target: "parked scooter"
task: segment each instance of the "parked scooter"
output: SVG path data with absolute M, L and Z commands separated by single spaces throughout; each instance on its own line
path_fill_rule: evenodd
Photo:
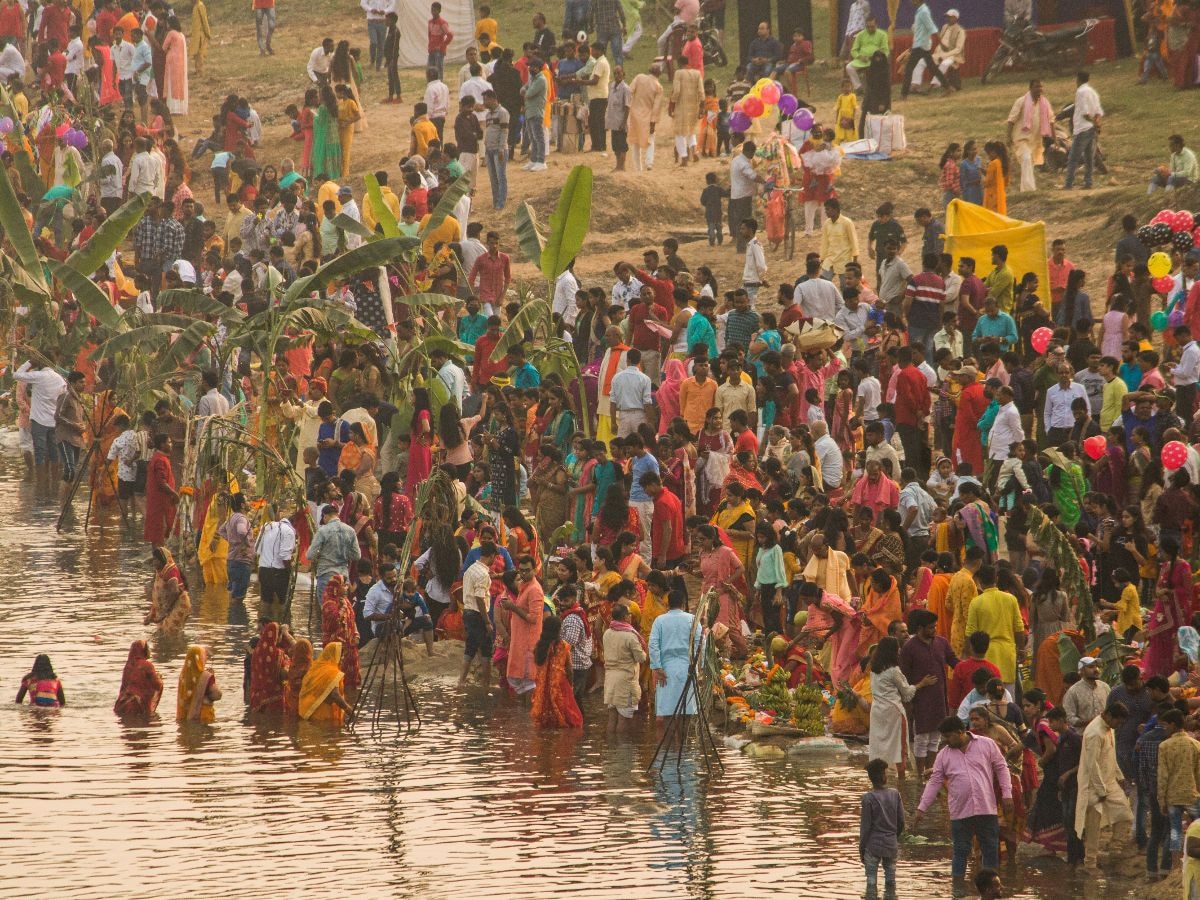
M 1002 32 L 999 45 L 982 76 L 982 83 L 986 84 L 997 76 L 1008 66 L 1020 66 L 1030 68 L 1055 65 L 1081 67 L 1086 59 L 1087 36 L 1096 26 L 1100 20 L 1094 18 L 1086 19 L 1074 27 L 1047 32 L 1040 32 L 1021 16 Z

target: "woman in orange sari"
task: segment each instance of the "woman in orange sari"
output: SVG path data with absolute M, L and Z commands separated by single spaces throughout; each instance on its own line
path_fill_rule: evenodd
M 353 609 L 345 590 L 345 582 L 341 575 L 335 574 L 328 581 L 322 599 L 322 644 L 327 645 L 337 642 L 343 647 L 340 656 L 342 670 L 345 675 L 344 689 L 349 696 L 356 695 L 360 685 L 359 635 Z
M 355 491 L 363 494 L 372 505 L 381 492 L 381 487 L 374 474 L 376 462 L 376 450 L 361 422 L 354 422 L 349 425 L 349 441 L 344 445 L 338 461 L 339 472 L 350 468 L 355 474 Z M 411 494 L 415 497 L 415 489 Z
M 146 718 L 154 714 L 163 691 L 163 682 L 149 656 L 149 649 L 146 640 L 136 640 L 131 645 L 123 673 L 119 694 L 113 709 L 118 716 Z
M 267 621 L 261 628 L 258 643 L 253 652 L 251 662 L 250 698 L 249 711 L 253 713 L 282 713 L 284 705 L 284 685 L 286 681 L 290 660 L 285 650 L 279 646 L 279 624 Z
M 929 587 L 926 600 L 926 608 L 938 616 L 937 626 L 937 634 L 949 641 L 951 632 L 952 620 L 946 599 L 954 565 L 953 556 L 948 553 L 939 553 Z
M 869 576 L 860 612 L 862 618 L 858 652 L 860 657 L 865 655 L 868 649 L 886 635 L 888 625 L 903 618 L 900 594 L 896 579 L 883 568 L 877 568 Z
M 340 729 L 346 714 L 353 714 L 353 709 L 342 694 L 341 688 L 344 678 L 340 665 L 342 645 L 336 641 L 325 645 L 320 656 L 312 664 L 302 682 L 298 704 L 300 718 L 310 721 L 328 723 Z
M 311 642 L 305 638 L 298 638 L 292 648 L 290 656 L 290 662 L 283 700 L 284 715 L 289 718 L 294 718 L 298 716 L 299 699 L 304 678 L 307 674 L 313 662 L 313 648 Z
M 518 508 L 514 506 L 507 506 L 501 514 L 507 533 L 507 548 L 513 561 L 526 554 L 533 558 L 535 576 L 540 578 L 542 574 L 542 563 L 538 537 L 536 529 L 532 527 Z
M 534 649 L 535 683 L 531 704 L 531 717 L 535 726 L 541 728 L 582 728 L 583 718 L 574 695 L 571 677 L 571 657 L 570 646 L 560 638 L 561 620 L 554 616 L 547 616 L 542 623 L 542 631 Z

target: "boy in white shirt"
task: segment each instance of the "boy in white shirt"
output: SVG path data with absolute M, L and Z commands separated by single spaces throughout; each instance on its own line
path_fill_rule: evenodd
M 739 224 L 740 238 L 746 245 L 743 285 L 753 305 L 756 300 L 758 289 L 766 286 L 767 265 L 763 248 L 755 236 L 758 226 L 756 220 L 747 218 Z

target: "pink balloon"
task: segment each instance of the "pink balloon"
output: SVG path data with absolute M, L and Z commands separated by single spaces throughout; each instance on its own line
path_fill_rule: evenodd
M 751 118 L 756 118 L 762 115 L 765 108 L 763 100 L 757 97 L 749 96 L 744 99 L 743 111 Z
M 1191 213 L 1185 211 L 1181 211 L 1176 213 L 1172 223 L 1172 230 L 1177 233 L 1182 232 L 1191 232 L 1193 227 L 1193 217 Z
M 1042 327 L 1035 330 L 1031 336 L 1031 345 L 1036 352 L 1040 354 L 1044 353 L 1053 337 L 1053 330 L 1047 327 Z
M 1181 441 L 1171 441 L 1164 445 L 1161 452 L 1161 460 L 1164 468 L 1170 471 L 1176 470 L 1182 467 L 1187 461 L 1187 448 Z
M 781 94 L 780 88 L 776 83 L 772 82 L 764 86 L 760 92 L 760 96 L 765 105 L 774 105 L 779 101 Z
M 1105 453 L 1107 448 L 1105 436 L 1095 435 L 1084 440 L 1084 449 L 1087 456 L 1093 460 L 1099 460 Z
M 1174 214 L 1174 210 L 1162 210 L 1154 216 L 1150 221 L 1151 225 L 1166 221 Z

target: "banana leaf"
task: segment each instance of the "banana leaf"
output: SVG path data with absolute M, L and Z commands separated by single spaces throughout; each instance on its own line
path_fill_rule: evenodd
M 97 361 L 107 358 L 113 358 L 119 354 L 135 350 L 145 353 L 152 353 L 167 342 L 170 336 L 180 333 L 181 329 L 175 326 L 154 324 L 144 326 L 119 333 L 102 344 L 90 354 L 89 359 Z
M 462 302 L 458 298 L 443 294 L 426 292 L 422 293 L 393 297 L 393 302 L 399 304 L 410 306 L 422 306 L 436 308 L 443 308 L 457 305 Z
M 373 174 L 368 174 L 363 177 L 367 194 L 377 221 L 381 227 L 384 238 L 394 238 L 400 235 L 394 214 L 384 201 L 378 181 Z
M 548 281 L 553 282 L 577 256 L 581 249 L 589 228 L 593 179 L 592 168 L 580 165 L 573 168 L 563 186 L 556 209 L 550 220 L 550 231 L 541 255 L 540 264 L 541 271 Z
M 64 264 L 87 277 L 92 276 L 105 262 L 118 247 L 144 214 L 151 194 L 145 193 L 129 199 L 103 222 L 85 246 L 69 255 Z
M 217 328 L 216 324 L 203 321 L 195 321 L 190 325 L 183 329 L 162 355 L 160 362 L 162 368 L 167 371 L 183 367 L 187 364 L 188 358 L 195 352 L 210 338 L 215 334 Z
M 452 214 L 453 210 L 461 199 L 471 188 L 471 176 L 464 173 L 444 191 L 436 207 L 431 213 L 428 221 L 420 233 L 420 238 L 424 238 L 441 226 L 446 217 Z M 461 229 L 463 223 L 459 223 Z
M 379 240 L 366 244 L 342 254 L 319 268 L 314 274 L 296 280 L 283 294 L 282 302 L 287 304 L 314 290 L 318 290 L 330 282 L 356 273 L 364 269 L 386 265 L 402 255 L 419 247 L 420 242 L 416 237 L 399 236 Z
M 516 231 L 518 244 L 527 260 L 540 267 L 546 240 L 540 229 L 536 212 L 527 201 L 522 201 L 515 211 Z
M 366 225 L 359 221 L 354 219 L 343 213 L 339 213 L 333 220 L 333 224 L 342 231 L 361 237 L 368 241 L 373 241 L 378 240 L 380 236 L 375 232 L 369 229 Z M 389 216 L 391 211 L 387 210 Z
M 108 296 L 85 274 L 65 263 L 49 262 L 49 267 L 53 276 L 73 293 L 82 310 L 96 319 L 99 324 L 109 329 L 118 330 L 122 325 L 122 311 L 113 306 Z
M 502 334 L 490 358 L 493 363 L 504 359 L 509 349 L 521 343 L 526 330 L 531 330 L 536 336 L 544 324 L 549 322 L 551 317 L 551 309 L 546 301 L 534 298 L 527 301 L 510 321 Z
M 43 275 L 41 260 L 34 243 L 32 235 L 26 225 L 21 206 L 8 176 L 7 167 L 0 166 L 0 224 L 30 282 L 47 295 L 45 299 L 49 299 L 49 288 Z
M 228 306 L 199 290 L 193 289 L 168 289 L 160 292 L 157 299 L 157 305 L 161 308 L 177 307 L 184 313 L 193 316 L 213 316 L 224 322 L 240 322 L 246 318 L 245 314 L 235 307 Z

